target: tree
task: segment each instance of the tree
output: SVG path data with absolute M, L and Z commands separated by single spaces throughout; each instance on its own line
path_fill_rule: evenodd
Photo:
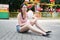
M 15 10 L 16 12 L 18 8 L 19 9 L 21 4 L 26 0 L 10 0 L 9 3 L 9 10 L 11 11 Z
M 41 3 L 50 3 L 50 0 L 40 0 Z
M 55 0 L 55 4 L 60 4 L 60 0 Z

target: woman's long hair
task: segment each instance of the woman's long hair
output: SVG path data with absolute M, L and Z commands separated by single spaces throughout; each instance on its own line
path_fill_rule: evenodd
M 24 18 L 23 17 L 23 13 L 21 8 L 25 5 L 23 3 L 20 7 L 20 10 L 21 14 L 23 20 Z

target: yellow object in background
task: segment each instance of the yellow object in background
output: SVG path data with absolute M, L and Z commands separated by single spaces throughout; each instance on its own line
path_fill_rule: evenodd
M 33 0 L 30 0 L 30 2 L 33 2 Z
M 0 12 L 9 12 L 8 9 L 0 9 Z

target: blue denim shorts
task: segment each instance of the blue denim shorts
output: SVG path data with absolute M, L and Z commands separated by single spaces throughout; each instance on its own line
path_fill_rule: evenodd
M 28 32 L 28 30 L 23 32 L 20 32 L 20 25 L 17 25 L 16 28 L 17 32 L 20 33 L 24 33 Z

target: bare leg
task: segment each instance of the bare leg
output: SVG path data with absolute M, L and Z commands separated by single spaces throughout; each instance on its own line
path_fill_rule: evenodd
M 47 32 L 47 31 L 43 29 L 37 21 L 35 23 L 36 27 L 38 27 L 41 31 L 46 32 Z
M 29 25 L 28 27 L 30 30 L 39 34 L 44 34 L 45 35 L 47 34 L 34 26 Z
M 35 24 L 37 28 L 39 28 L 41 31 L 46 32 L 48 32 L 42 28 L 38 22 L 37 24 L 37 20 L 33 19 L 33 21 L 31 21 L 31 25 L 34 25 Z
M 20 32 L 28 31 L 30 29 L 26 26 L 28 25 L 25 25 L 20 28 Z
M 27 24 L 22 27 L 21 26 L 20 32 L 23 32 L 27 30 L 25 29 L 30 29 L 30 30 L 39 34 L 43 34 L 46 35 L 46 33 L 36 28 L 30 24 L 29 23 Z
M 46 32 L 48 32 L 42 28 L 38 22 L 37 24 L 37 20 L 33 19 L 33 21 L 31 21 L 31 25 L 34 25 L 35 24 L 37 28 L 39 28 L 41 31 Z
M 32 23 L 31 21 L 31 25 L 34 25 L 35 24 L 37 28 L 46 33 L 51 33 L 51 31 L 46 31 L 48 30 L 43 29 L 37 21 L 37 20 L 34 19 Z

